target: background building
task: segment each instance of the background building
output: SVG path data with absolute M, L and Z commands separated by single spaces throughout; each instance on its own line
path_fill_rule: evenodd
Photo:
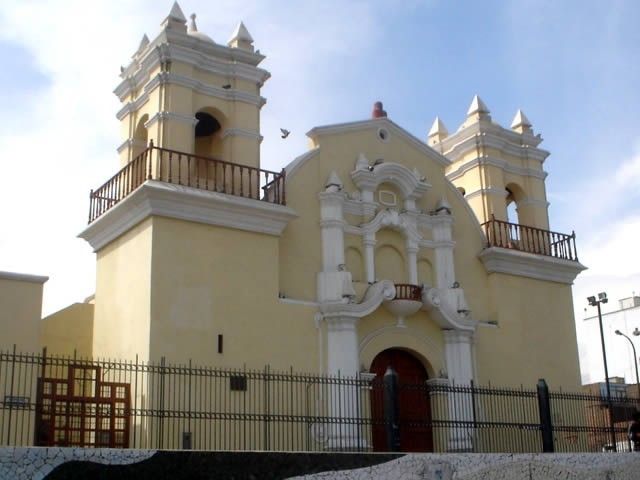
M 634 335 L 634 331 L 640 332 L 640 297 L 634 295 L 617 301 L 613 310 L 602 314 L 602 318 L 609 373 L 610 377 L 622 377 L 626 383 L 636 383 L 635 359 L 631 345 L 627 339 L 620 335 L 616 335 L 614 331 L 618 330 L 628 336 L 635 344 L 637 353 L 640 354 L 640 336 Z M 604 368 L 598 319 L 595 308 L 588 307 L 585 311 L 585 317 L 576 321 L 581 374 L 583 384 L 590 384 L 604 381 Z
M 0 340 L 0 349 L 10 349 L 15 344 L 17 351 L 35 352 L 40 349 L 43 286 L 49 277 L 10 272 L 0 272 Z

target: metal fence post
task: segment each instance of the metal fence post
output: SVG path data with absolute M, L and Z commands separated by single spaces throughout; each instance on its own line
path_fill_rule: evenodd
M 537 386 L 537 392 L 540 420 L 540 424 L 542 437 L 543 449 L 543 453 L 551 453 L 555 451 L 554 447 L 553 430 L 551 411 L 550 398 L 548 386 L 544 379 L 539 379 Z
M 383 378 L 384 392 L 384 416 L 388 451 L 395 452 L 400 450 L 400 437 L 399 414 L 398 389 L 398 375 L 391 365 L 386 370 Z

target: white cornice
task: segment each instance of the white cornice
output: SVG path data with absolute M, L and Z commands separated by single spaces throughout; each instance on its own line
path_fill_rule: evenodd
M 502 159 L 486 156 L 488 157 L 476 158 L 463 162 L 454 170 L 449 171 L 446 175 L 446 178 L 450 181 L 454 181 L 462 176 L 470 170 L 478 166 L 483 165 L 495 166 L 496 167 L 502 169 L 506 172 L 518 175 L 538 178 L 543 180 L 547 177 L 548 173 L 541 169 L 541 170 L 524 167 L 515 166 Z
M 507 190 L 493 187 L 483 188 L 465 194 L 464 197 L 466 200 L 470 200 L 478 196 L 485 195 L 494 195 L 499 196 L 505 198 L 508 194 Z
M 501 273 L 567 284 L 572 284 L 578 274 L 587 268 L 579 262 L 538 255 L 510 249 L 495 247 L 491 247 L 482 251 L 479 256 L 488 273 Z
M 450 293 L 451 289 L 427 288 L 423 288 L 422 293 L 422 310 L 429 312 L 438 325 L 443 329 L 453 329 L 457 331 L 463 331 L 474 332 L 477 323 L 473 318 L 463 316 L 451 303 L 451 297 Z
M 88 241 L 96 252 L 150 216 L 159 216 L 279 236 L 287 225 L 297 214 L 291 208 L 266 202 L 178 185 L 148 180 L 127 197 L 88 226 L 79 236 Z
M 393 133 L 401 136 L 428 157 L 443 166 L 447 166 L 451 163 L 450 160 L 440 154 L 425 143 L 386 117 L 381 118 L 324 126 L 318 126 L 307 132 L 307 136 L 313 139 L 324 136 L 366 130 L 370 129 L 377 134 L 379 127 L 386 127 Z
M 148 92 L 144 92 L 144 93 L 133 101 L 125 103 L 121 108 L 116 114 L 116 119 L 121 120 L 123 119 L 128 115 L 136 111 L 137 111 L 149 101 L 149 96 Z
M 163 120 L 167 119 L 175 121 L 179 123 L 186 124 L 191 127 L 195 126 L 198 120 L 195 116 L 190 116 L 178 114 L 173 112 L 165 111 L 160 111 L 162 112 L 157 112 L 143 125 L 148 129 L 157 122 Z
M 159 40 L 157 37 L 145 50 L 144 55 L 135 57 L 133 62 L 127 66 L 123 74 L 124 78 L 113 92 L 122 100 L 133 91 L 141 89 L 148 78 L 151 71 L 158 67 L 161 63 L 169 61 L 185 63 L 200 71 L 231 78 L 237 78 L 261 85 L 270 77 L 270 72 L 256 67 L 265 56 L 218 45 L 206 45 L 198 42 L 194 43 L 192 36 L 178 35 L 178 43 L 166 43 L 168 39 Z M 187 42 L 180 42 L 181 38 Z M 204 48 L 193 48 L 195 46 Z
M 385 300 L 390 300 L 394 298 L 396 293 L 395 286 L 390 280 L 383 280 L 370 285 L 365 294 L 361 303 L 329 302 L 319 304 L 319 308 L 325 319 L 330 319 L 334 318 L 339 319 L 349 318 L 356 319 L 364 317 L 376 310 Z
M 521 134 L 510 129 L 505 128 L 495 122 L 479 121 L 459 129 L 455 132 L 444 139 L 440 144 L 445 152 L 453 148 L 457 145 L 464 141 L 469 137 L 473 138 L 474 134 L 484 134 L 502 142 L 505 142 L 514 146 L 528 145 L 535 148 L 542 142 L 542 137 L 527 133 Z
M 530 198 L 526 198 L 517 202 L 518 206 L 534 206 L 538 207 L 547 208 L 550 206 L 550 202 L 543 200 Z
M 145 142 L 141 140 L 132 138 L 129 138 L 124 141 L 121 145 L 117 147 L 117 153 L 121 153 L 124 149 L 136 146 L 145 148 L 147 146 Z
M 162 72 L 157 74 L 145 84 L 143 93 L 133 101 L 125 103 L 121 109 L 117 112 L 116 116 L 118 120 L 122 120 L 127 114 L 138 110 L 148 101 L 150 93 L 161 85 L 176 85 L 185 87 L 209 97 L 218 98 L 228 101 L 234 101 L 241 102 L 256 106 L 261 107 L 266 103 L 266 99 L 258 95 L 238 90 L 227 90 L 217 86 L 209 85 L 189 77 L 165 72 Z
M 384 182 L 388 182 L 397 186 L 402 192 L 404 199 L 410 198 L 414 200 L 420 198 L 428 191 L 431 186 L 426 180 L 404 166 L 396 163 L 385 163 L 387 162 L 373 166 L 354 170 L 351 174 L 352 182 L 361 190 L 366 190 L 373 191 Z
M 292 161 L 285 167 L 287 182 L 298 172 L 301 167 L 313 158 L 319 153 L 319 148 L 317 147 L 312 149 L 297 157 Z
M 158 74 L 145 87 L 145 91 L 154 89 L 155 82 L 162 84 L 170 84 L 177 85 L 189 88 L 197 92 L 211 97 L 223 99 L 229 101 L 237 101 L 261 107 L 266 103 L 266 99 L 260 95 L 254 94 L 240 90 L 230 89 L 223 89 L 222 86 L 210 85 L 186 76 L 170 73 L 163 72 Z
M 11 272 L 4 271 L 0 271 L 0 279 L 5 280 L 19 281 L 23 282 L 43 284 L 50 278 L 46 276 L 41 276 Z
M 239 136 L 248 138 L 256 140 L 262 142 L 263 136 L 256 132 L 244 129 L 238 128 L 231 128 L 223 130 L 222 139 L 230 136 Z
M 474 134 L 471 131 L 468 136 L 454 144 L 447 150 L 443 150 L 444 155 L 451 161 L 455 163 L 462 156 L 469 152 L 474 152 L 478 149 L 489 148 L 495 149 L 524 160 L 535 160 L 543 163 L 550 153 L 545 150 L 537 148 L 531 145 L 514 144 L 500 137 L 485 132 Z M 439 143 L 440 148 L 445 148 Z

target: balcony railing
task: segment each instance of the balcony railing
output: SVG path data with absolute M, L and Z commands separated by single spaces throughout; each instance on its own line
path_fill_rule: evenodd
M 393 300 L 407 300 L 422 301 L 422 287 L 418 285 L 408 284 L 395 284 L 396 294 Z
M 495 219 L 492 215 L 492 219 L 482 225 L 488 241 L 488 247 L 498 247 L 519 250 L 525 252 L 578 262 L 574 231 L 570 235 L 546 230 L 529 226 L 516 224 Z
M 281 205 L 286 205 L 285 188 L 285 171 L 275 172 L 168 149 L 153 146 L 152 144 L 105 183 L 90 193 L 90 202 L 89 223 L 91 223 L 126 197 L 147 180 L 154 180 L 263 201 Z

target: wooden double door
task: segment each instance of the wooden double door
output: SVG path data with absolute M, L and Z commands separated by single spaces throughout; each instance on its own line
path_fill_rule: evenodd
M 390 365 L 398 373 L 398 394 L 400 437 L 400 450 L 404 452 L 428 452 L 433 451 L 433 439 L 431 423 L 431 411 L 429 394 L 426 383 L 428 376 L 425 368 L 417 358 L 408 352 L 400 349 L 393 348 L 385 350 L 377 355 L 372 363 L 370 372 L 376 374 L 373 384 L 373 390 L 371 395 L 373 424 L 372 429 L 372 438 L 374 451 L 388 451 L 387 438 L 384 417 L 384 399 L 383 376 Z
M 102 380 L 102 368 L 84 365 L 70 365 L 67 372 L 61 371 L 59 376 L 51 376 L 38 379 L 38 385 L 36 415 L 36 435 L 35 442 L 37 446 L 64 446 L 89 447 L 129 448 L 130 412 L 130 385 L 126 383 L 107 382 Z

